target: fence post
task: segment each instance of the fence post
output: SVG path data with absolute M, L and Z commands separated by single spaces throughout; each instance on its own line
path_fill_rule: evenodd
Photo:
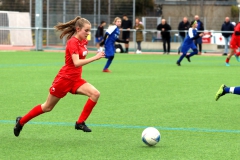
M 43 22 L 42 17 L 43 19 L 43 14 L 42 7 L 43 9 L 43 4 L 42 0 L 35 0 L 35 28 L 36 26 L 35 35 L 35 43 L 36 51 L 40 51 L 44 50 L 42 48 L 42 32 Z

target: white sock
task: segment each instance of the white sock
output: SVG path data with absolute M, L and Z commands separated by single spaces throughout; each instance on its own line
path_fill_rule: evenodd
M 234 91 L 235 87 L 230 87 L 229 93 L 235 94 L 234 93 Z

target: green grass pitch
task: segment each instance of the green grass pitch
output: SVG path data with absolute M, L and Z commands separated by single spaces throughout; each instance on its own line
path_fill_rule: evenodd
M 0 56 L 0 138 L 0 160 L 27 159 L 39 160 L 44 159 L 54 160 L 65 159 L 69 160 L 82 159 L 87 160 L 91 159 L 128 160 L 136 160 L 145 159 L 154 160 L 158 159 L 171 160 L 175 159 L 206 160 L 237 160 L 240 156 L 240 96 L 234 95 L 227 95 L 221 98 L 216 102 L 214 98 L 219 86 L 223 83 L 230 86 L 240 86 L 239 75 L 240 64 L 232 57 L 230 67 L 226 67 L 224 63 L 226 57 L 220 56 L 193 56 L 191 64 L 184 59 L 180 68 L 176 64 L 179 55 L 151 55 L 117 54 L 110 68 L 113 73 L 103 73 L 102 69 L 107 59 L 102 59 L 83 67 L 83 78 L 93 85 L 102 93 L 97 105 L 86 122 L 93 131 L 92 133 L 85 133 L 74 129 L 74 125 L 88 97 L 69 94 L 59 102 L 52 112 L 47 113 L 33 119 L 25 125 L 19 137 L 12 135 L 16 116 L 23 115 L 36 105 L 44 102 L 47 96 L 49 88 L 55 76 L 64 62 L 64 53 L 52 52 L 7 52 L 1 51 Z M 148 147 L 141 140 L 141 133 L 148 126 L 155 126 L 161 132 L 161 140 L 155 147 Z M 94 55 L 89 53 L 88 57 Z

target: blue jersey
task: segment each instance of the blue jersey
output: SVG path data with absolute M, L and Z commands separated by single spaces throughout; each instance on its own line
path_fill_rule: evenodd
M 182 50 L 180 50 L 184 53 L 186 53 L 191 47 L 191 49 L 195 49 L 196 47 L 196 45 L 194 43 L 194 38 L 198 36 L 197 29 L 189 28 L 188 33 L 184 40 L 182 46 Z
M 105 53 L 106 57 L 111 56 L 113 56 L 115 53 L 115 41 L 119 38 L 120 32 L 119 28 L 115 25 L 112 25 L 114 26 L 110 26 L 106 31 L 106 35 L 107 33 L 108 37 L 105 42 Z

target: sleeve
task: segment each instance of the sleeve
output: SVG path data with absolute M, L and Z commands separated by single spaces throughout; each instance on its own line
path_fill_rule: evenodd
M 178 26 L 178 30 L 182 30 L 181 25 L 181 21 Z
M 96 33 L 95 37 L 98 38 L 96 37 L 100 37 L 100 27 L 98 27 Z
M 168 25 L 168 29 L 166 30 L 171 30 L 171 27 L 172 26 Z
M 188 34 L 191 40 L 192 39 L 193 40 L 199 38 L 199 34 L 195 34 L 193 33 L 196 32 L 197 33 L 197 30 L 194 31 L 192 28 L 189 28 Z
M 160 23 L 157 27 L 157 30 L 161 30 L 161 25 Z
M 130 21 L 129 27 L 131 30 L 132 26 L 132 21 Z
M 71 38 L 67 44 L 67 47 L 69 51 L 70 55 L 75 54 L 79 54 L 78 45 L 77 41 L 71 40 Z
M 110 26 L 106 31 L 106 34 L 111 35 L 109 34 L 113 34 L 111 33 L 115 31 L 114 30 L 118 27 L 116 25 L 112 25 L 114 26 Z

